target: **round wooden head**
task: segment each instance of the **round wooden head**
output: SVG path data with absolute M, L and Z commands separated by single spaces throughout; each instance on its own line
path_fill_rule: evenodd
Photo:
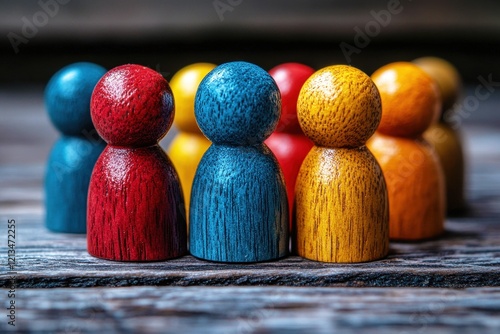
M 47 85 L 45 91 L 45 99 L 46 109 L 52 122 L 58 130 L 67 135 L 82 135 L 84 130 L 90 130 L 94 128 L 90 114 L 90 101 L 93 89 L 101 77 L 106 73 L 106 69 L 96 64 L 84 62 L 69 65 L 61 69 L 52 76 Z
M 324 68 L 314 73 L 304 84 L 300 92 L 297 104 L 298 119 L 304 132 L 316 145 L 335 148 L 348 147 L 358 147 L 364 145 L 366 141 L 375 131 L 380 121 L 381 115 L 381 103 L 379 94 L 376 87 L 370 78 L 363 72 L 353 67 L 345 65 L 336 65 Z
M 442 99 L 442 110 L 445 111 L 449 109 L 453 106 L 461 92 L 462 86 L 460 75 L 455 67 L 447 61 L 443 59 L 435 57 L 424 57 L 413 60 L 414 63 L 421 68 L 435 80 L 439 88 Z
M 414 138 L 420 135 L 437 119 L 441 106 L 441 98 L 437 84 L 426 72 L 416 65 L 408 62 L 397 62 L 383 66 L 372 74 L 372 78 L 379 90 L 382 101 L 382 119 L 377 131 L 384 134 L 393 136 Z
M 282 104 L 281 116 L 277 126 L 276 131 L 280 132 L 295 133 L 302 133 L 297 117 L 297 102 L 300 91 L 305 81 L 314 73 L 314 69 L 306 65 L 298 63 L 285 63 L 272 68 L 269 72 L 277 84 L 281 94 Z
M 223 64 L 217 67 L 206 76 L 199 86 L 195 101 L 195 115 L 200 128 L 207 138 L 216 144 L 241 145 L 250 145 L 261 143 L 271 135 L 277 124 L 280 116 L 281 104 L 279 89 L 270 75 L 260 67 L 250 63 L 238 61 Z
M 194 113 L 194 102 L 196 93 L 199 85 L 202 80 L 216 65 L 208 63 L 196 63 L 185 67 L 180 70 L 174 75 L 170 81 L 170 86 L 174 95 L 175 101 L 175 113 L 174 124 L 179 130 L 194 133 L 201 133 L 196 121 Z
M 91 104 L 91 116 L 97 131 L 108 144 L 120 146 L 139 147 L 153 145 L 166 134 L 172 123 L 174 115 L 174 102 L 171 90 L 167 82 L 158 72 L 143 66 L 130 64 L 116 67 L 105 74 L 97 84 L 92 95 Z

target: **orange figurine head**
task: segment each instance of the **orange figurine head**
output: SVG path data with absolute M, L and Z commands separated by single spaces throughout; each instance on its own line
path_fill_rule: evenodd
M 382 102 L 382 118 L 377 131 L 384 134 L 392 136 L 414 138 L 420 136 L 431 124 L 437 120 L 441 109 L 441 98 L 438 86 L 434 80 L 422 69 L 416 65 L 408 62 L 396 62 L 384 66 L 373 73 L 371 77 L 379 90 Z

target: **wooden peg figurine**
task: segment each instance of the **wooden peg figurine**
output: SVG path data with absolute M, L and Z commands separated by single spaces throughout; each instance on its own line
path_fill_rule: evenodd
M 422 136 L 425 130 L 437 119 L 441 106 L 441 98 L 435 81 L 416 65 L 405 62 L 397 62 L 385 66 L 377 70 L 371 77 L 379 89 L 382 101 L 382 119 L 375 135 L 368 141 L 368 146 L 380 163 L 387 183 L 390 207 L 390 238 L 397 240 L 420 240 L 438 236 L 444 231 L 445 198 L 444 189 L 444 181 L 440 164 L 434 150 Z
M 365 145 L 366 140 L 374 133 L 381 118 L 381 105 L 379 93 L 371 79 L 364 73 L 353 67 L 341 65 L 327 67 L 316 72 L 306 81 L 300 92 L 297 108 L 299 122 L 304 132 L 315 144 L 305 159 L 300 169 L 295 188 L 295 238 L 294 246 L 301 257 L 317 261 L 351 263 L 376 260 L 386 256 L 389 248 L 388 202 L 386 186 L 380 166 Z
M 270 137 L 265 142 L 277 158 L 284 175 L 289 204 L 290 214 L 290 229 L 291 225 L 295 185 L 300 166 L 313 145 L 312 141 L 303 134 L 297 119 L 297 101 L 300 90 L 305 81 L 315 72 L 311 67 L 297 63 L 286 63 L 276 66 L 268 72 L 273 78 L 277 84 L 281 94 L 282 102 L 282 108 L 280 120 L 276 129 Z
M 58 71 L 49 81 L 45 90 L 45 97 L 46 109 L 53 124 L 62 133 L 62 137 L 55 143 L 48 159 L 45 180 L 46 227 L 51 231 L 69 233 L 86 233 L 86 223 L 87 196 L 91 173 L 95 163 L 104 148 L 105 143 L 97 134 L 92 123 L 90 113 L 90 100 L 93 88 L 106 71 L 103 67 L 90 63 L 82 62 L 67 66 Z
M 197 167 L 203 155 L 210 145 L 210 141 L 202 134 L 196 122 L 194 111 L 194 103 L 196 92 L 201 81 L 216 65 L 207 63 L 197 63 L 185 67 L 180 70 L 174 75 L 170 81 L 170 85 L 174 96 L 176 109 L 175 113 L 174 124 L 180 132 L 174 139 L 169 148 L 168 153 L 175 167 L 180 179 L 184 195 L 187 212 L 187 217 L 189 217 L 189 204 L 192 184 Z
M 98 160 L 92 174 L 89 191 L 88 206 L 88 252 L 95 257 L 121 261 L 153 261 L 174 258 L 185 254 L 187 250 L 186 226 L 183 197 L 178 176 L 172 164 L 164 152 L 158 145 L 158 140 L 162 138 L 171 126 L 174 116 L 174 100 L 168 83 L 160 74 L 148 68 L 137 65 L 123 65 L 110 70 L 98 83 L 93 92 L 91 102 L 91 116 L 97 131 L 108 144 Z
M 190 210 L 190 251 L 196 257 L 207 260 L 223 262 L 254 262 L 278 259 L 288 254 L 289 241 L 288 232 L 288 205 L 283 176 L 275 157 L 263 142 L 271 135 L 279 120 L 281 105 L 279 90 L 271 76 L 258 66 L 245 62 L 230 62 L 217 67 L 206 76 L 199 86 L 195 101 L 195 115 L 201 130 L 213 143 L 203 157 L 198 167 L 192 187 Z
M 440 120 L 432 125 L 425 131 L 423 136 L 434 148 L 438 156 L 442 166 L 445 179 L 446 189 L 446 205 L 448 213 L 453 214 L 460 213 L 465 208 L 464 183 L 465 174 L 464 167 L 464 156 L 460 136 L 457 125 L 451 124 L 447 119 L 446 115 L 453 112 L 453 107 L 461 93 L 461 80 L 458 72 L 453 65 L 443 59 L 432 57 L 424 57 L 412 61 L 421 68 L 435 80 L 439 88 L 443 101 Z

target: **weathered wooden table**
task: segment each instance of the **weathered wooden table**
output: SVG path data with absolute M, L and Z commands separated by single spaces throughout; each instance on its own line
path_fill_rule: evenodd
M 466 215 L 447 219 L 446 233 L 441 239 L 417 243 L 392 243 L 390 254 L 385 260 L 362 264 L 341 265 L 318 263 L 293 257 L 274 262 L 245 265 L 209 263 L 187 256 L 173 261 L 149 263 L 120 263 L 96 259 L 87 255 L 85 235 L 52 234 L 43 226 L 43 200 L 42 185 L 45 157 L 57 135 L 49 124 L 44 112 L 40 86 L 20 91 L 3 89 L 0 93 L 0 190 L 0 237 L 1 295 L 0 330 L 69 333 L 91 332 L 238 333 L 330 333 L 336 331 L 344 333 L 422 333 L 481 332 L 500 333 L 500 118 L 496 110 L 499 103 L 498 92 L 488 100 L 482 102 L 475 113 L 462 119 L 468 158 L 467 196 L 470 206 Z M 15 264 L 10 268 L 8 257 L 8 220 L 15 220 Z M 15 301 L 15 327 L 8 325 L 11 299 Z M 10 296 L 9 290 L 15 290 L 15 297 Z

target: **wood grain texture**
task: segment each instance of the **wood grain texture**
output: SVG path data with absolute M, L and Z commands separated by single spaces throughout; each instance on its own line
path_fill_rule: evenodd
M 254 264 L 224 264 L 207 262 L 188 256 L 165 262 L 127 263 L 104 260 L 92 257 L 87 253 L 85 235 L 50 233 L 43 225 L 43 189 L 44 157 L 40 155 L 52 142 L 53 134 L 49 131 L 40 131 L 42 106 L 32 107 L 33 113 L 27 113 L 27 105 L 23 103 L 20 109 L 7 108 L 0 133 L 0 160 L 0 231 L 6 234 L 6 220 L 15 218 L 17 222 L 16 255 L 19 313 L 19 332 L 93 333 L 105 331 L 111 333 L 151 332 L 250 333 L 395 333 L 498 333 L 499 329 L 500 235 L 500 137 L 497 108 L 499 100 L 492 95 L 491 100 L 480 104 L 480 109 L 464 122 L 463 134 L 466 152 L 469 159 L 466 189 L 469 209 L 464 215 L 447 219 L 442 238 L 415 243 L 391 242 L 389 256 L 383 260 L 349 265 L 314 262 L 294 256 L 273 262 Z M 30 96 L 16 101 L 41 101 L 40 92 L 18 94 L 14 97 Z M 6 238 L 0 237 L 0 254 L 7 254 Z M 6 275 L 0 275 L 0 287 L 10 286 L 11 282 Z M 30 152 L 21 163 L 15 152 Z M 6 332 L 6 321 L 1 321 L 0 332 Z M 13 97 L 3 94 L 0 103 Z
M 218 66 L 205 77 L 198 88 L 195 104 L 195 115 L 201 130 L 213 143 L 200 161 L 192 186 L 190 209 L 190 253 L 202 259 L 223 262 L 254 262 L 275 260 L 288 254 L 289 238 L 288 228 L 289 222 L 287 196 L 283 176 L 275 157 L 263 142 L 274 130 L 280 116 L 280 94 L 278 88 L 270 75 L 258 66 L 244 62 L 232 62 Z
M 389 195 L 390 229 L 390 238 L 396 240 L 420 240 L 439 236 L 444 230 L 445 205 L 444 180 L 439 160 L 431 146 L 424 140 L 419 140 L 393 137 L 375 134 L 369 142 L 368 147 L 377 159 L 383 171 Z
M 88 250 L 91 255 L 102 258 L 121 261 L 153 261 L 169 259 L 185 255 L 187 248 L 185 209 L 179 180 L 171 162 L 159 146 L 132 149 L 107 146 L 95 165 L 89 190 L 88 215 Z
M 290 228 L 292 227 L 293 207 L 295 185 L 300 166 L 313 145 L 312 141 L 304 135 L 297 119 L 297 102 L 300 91 L 305 81 L 314 73 L 314 69 L 306 65 L 298 63 L 283 63 L 269 70 L 269 74 L 273 77 L 280 91 L 282 101 L 281 116 L 275 131 L 265 142 L 276 157 L 283 172 L 287 193 L 289 206 Z
M 285 258 L 276 262 L 243 265 L 210 263 L 188 256 L 165 262 L 139 263 L 126 263 L 107 261 L 92 257 L 86 252 L 86 236 L 51 233 L 43 227 L 42 192 L 43 165 L 19 167 L 0 166 L 0 222 L 15 218 L 18 222 L 17 239 L 17 280 L 20 288 L 87 287 L 99 286 L 172 285 L 186 286 L 191 285 L 272 285 L 275 290 L 278 285 L 303 286 L 374 286 L 395 287 L 399 286 L 416 287 L 451 287 L 498 286 L 500 281 L 500 193 L 500 151 L 497 144 L 500 134 L 495 127 L 471 124 L 464 127 L 464 136 L 468 144 L 470 157 L 469 180 L 467 187 L 469 208 L 466 216 L 449 218 L 445 225 L 445 233 L 441 238 L 417 243 L 391 242 L 389 256 L 383 260 L 357 264 L 332 264 L 309 261 L 295 256 Z M 5 287 L 11 283 L 6 276 L 0 276 L 0 286 Z M 6 254 L 5 239 L 0 238 L 0 254 Z
M 251 63 L 237 61 L 219 65 L 204 78 L 198 89 L 195 100 L 195 115 L 198 125 L 205 136 L 215 144 L 221 144 L 241 146 L 260 144 L 269 137 L 276 127 L 280 117 L 281 101 L 279 89 L 270 75 L 261 68 Z
M 92 121 L 99 134 L 108 144 L 126 147 L 144 147 L 157 144 L 170 128 L 174 118 L 174 100 L 172 92 L 166 80 L 157 72 L 141 65 L 128 64 L 116 67 L 107 72 L 97 84 L 92 94 L 91 103 L 91 113 Z
M 40 215 L 5 214 L 0 217 L 1 221 L 14 217 L 17 223 L 16 250 L 16 283 L 19 288 L 37 288 L 153 285 L 158 286 L 184 286 L 201 285 L 205 286 L 248 285 L 328 286 L 417 287 L 450 287 L 454 288 L 492 286 L 500 286 L 500 227 L 498 223 L 500 198 L 498 194 L 478 207 L 478 213 L 474 217 L 454 218 L 447 221 L 445 234 L 441 238 L 417 243 L 391 242 L 389 255 L 383 260 L 348 265 L 310 261 L 296 256 L 287 257 L 278 261 L 253 264 L 231 264 L 202 261 L 190 256 L 162 262 L 125 263 L 94 258 L 87 253 L 85 235 L 52 233 L 44 228 Z M 0 278 L 0 287 L 7 287 L 10 283 L 9 277 L 3 274 Z M 488 204 L 497 208 L 486 213 L 482 208 Z M 2 240 L 0 251 L 6 254 L 6 243 Z M 478 193 L 478 201 L 485 201 L 484 197 Z
M 296 233 L 294 244 L 299 255 L 309 259 L 327 262 L 361 262 L 379 259 L 387 255 L 389 248 L 389 212 L 386 187 L 381 168 L 366 147 L 355 149 L 332 149 L 314 146 L 304 161 L 297 180 L 295 205 L 296 219 Z
M 381 101 L 377 88 L 366 74 L 356 68 L 345 65 L 336 65 L 324 68 L 314 73 L 304 84 L 301 90 L 297 104 L 297 111 L 299 123 L 305 134 L 310 139 L 318 146 L 337 148 L 345 147 L 356 148 L 364 145 L 377 128 L 381 119 Z
M 376 160 L 364 145 L 366 141 L 375 131 L 381 117 L 381 102 L 377 89 L 369 77 L 361 71 L 350 66 L 338 65 L 324 68 L 314 73 L 304 84 L 299 95 L 297 110 L 299 121 L 305 133 L 315 144 L 303 162 L 298 175 L 295 188 L 293 240 L 294 249 L 300 256 L 317 261 L 351 263 L 377 260 L 387 255 L 389 248 L 389 220 L 387 190 L 382 172 Z
M 107 141 L 108 145 L 97 161 L 91 178 L 88 197 L 87 221 L 88 229 L 88 250 L 91 255 L 102 258 L 121 261 L 157 261 L 183 256 L 187 250 L 187 238 L 184 200 L 178 176 L 171 162 L 157 143 L 160 138 L 164 136 L 172 123 L 174 108 L 172 93 L 165 79 L 158 73 L 148 68 L 137 65 L 124 65 L 108 71 L 94 89 L 91 102 L 91 116 L 98 132 Z
M 424 134 L 424 137 L 433 147 L 440 161 L 445 181 L 446 206 L 447 212 L 454 214 L 458 213 L 465 208 L 465 187 L 464 189 L 465 176 L 464 155 L 460 136 L 458 132 L 448 124 L 442 121 L 431 126 Z
M 190 217 L 190 251 L 194 256 L 204 259 L 223 262 L 254 262 L 272 260 L 288 255 L 289 240 L 288 225 L 289 220 L 287 200 L 283 177 L 273 153 L 262 143 L 261 146 L 235 147 L 218 145 L 211 146 L 201 161 L 193 184 Z
M 442 234 L 446 209 L 445 181 L 439 159 L 431 146 L 421 137 L 432 123 L 437 121 L 442 105 L 437 83 L 426 72 L 416 65 L 408 62 L 397 62 L 383 66 L 372 74 L 372 78 L 379 90 L 382 102 L 382 118 L 376 134 L 371 138 L 367 145 L 374 155 L 382 168 L 387 183 L 390 207 L 390 239 L 419 240 L 436 237 Z
M 383 66 L 374 72 L 371 76 L 377 87 L 380 93 L 383 109 L 381 121 L 377 129 L 378 132 L 393 136 L 410 138 L 414 138 L 419 136 L 426 131 L 431 124 L 438 120 L 442 107 L 441 95 L 437 84 L 434 79 L 430 76 L 422 69 L 416 65 L 408 62 L 395 62 Z
M 218 334 L 249 333 L 378 333 L 382 334 L 421 333 L 477 333 L 496 334 L 500 329 L 498 314 L 500 307 L 500 288 L 438 289 L 388 288 L 326 288 L 266 287 L 133 287 L 129 288 L 57 289 L 24 289 L 15 300 L 19 307 L 16 329 L 22 332 L 78 333 L 194 333 Z M 0 330 L 7 330 L 5 321 L 0 323 Z
M 93 88 L 106 71 L 103 67 L 95 64 L 82 62 L 69 65 L 61 69 L 52 76 L 47 85 L 44 93 L 46 109 L 52 123 L 63 135 L 54 145 L 48 158 L 44 185 L 46 214 L 46 227 L 53 231 L 71 233 L 86 233 L 86 225 L 87 192 L 93 167 L 98 157 L 105 145 L 104 141 L 95 133 L 90 114 L 90 100 Z

